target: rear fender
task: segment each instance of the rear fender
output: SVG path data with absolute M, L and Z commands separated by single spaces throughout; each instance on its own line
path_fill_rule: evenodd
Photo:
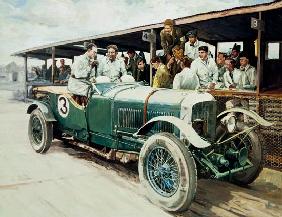
M 44 119 L 48 122 L 53 122 L 57 120 L 55 119 L 53 114 L 49 106 L 44 103 L 38 101 L 34 101 L 28 108 L 27 110 L 27 114 L 31 114 L 32 112 L 33 111 L 38 108 L 42 113 L 44 117 Z
M 193 128 L 191 124 L 189 124 L 182 120 L 176 117 L 172 116 L 159 116 L 153 118 L 140 128 L 139 129 L 134 135 L 137 136 L 141 135 L 145 135 L 153 128 L 156 123 L 161 122 L 167 122 L 172 124 L 180 130 L 180 134 L 185 136 L 186 139 L 194 146 L 198 148 L 205 148 L 211 145 L 210 143 L 200 137 Z

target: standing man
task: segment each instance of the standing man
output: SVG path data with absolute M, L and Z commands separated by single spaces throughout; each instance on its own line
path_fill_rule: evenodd
M 115 45 L 109 45 L 107 48 L 107 54 L 106 58 L 104 58 L 98 68 L 98 75 L 102 76 L 106 76 L 110 78 L 111 82 L 119 82 L 122 75 L 126 75 L 127 74 L 126 69 L 126 67 L 123 59 L 120 59 L 117 57 L 118 53 L 118 47 Z
M 174 27 L 174 23 L 173 20 L 169 19 L 166 19 L 164 22 L 164 29 L 160 32 L 161 44 L 162 47 L 164 51 L 164 56 L 169 53 L 172 52 L 172 48 L 177 45 L 178 45 L 183 49 L 184 49 L 185 37 L 184 37 L 180 28 Z
M 76 101 L 83 105 L 86 105 L 90 90 L 91 86 L 91 84 L 90 80 L 95 77 L 95 73 L 93 69 L 93 63 L 95 63 L 95 58 L 97 54 L 97 47 L 94 43 L 89 43 L 87 46 L 87 51 L 76 59 L 72 66 L 71 75 L 68 82 L 68 90 L 76 96 L 74 97 L 80 98 Z
M 204 46 L 208 46 L 208 44 L 204 42 L 198 40 L 197 34 L 197 30 L 190 30 L 186 35 L 188 38 L 188 42 L 185 43 L 185 49 L 184 54 L 189 58 L 193 60 L 197 59 L 199 56 L 199 52 L 198 52 L 199 47 Z
M 255 67 L 251 66 L 249 63 L 249 57 L 246 52 L 242 52 L 240 56 L 240 68 L 242 75 L 242 85 L 244 89 L 255 89 L 256 87 L 256 71 Z
M 235 66 L 238 70 L 240 67 L 240 56 L 239 58 L 241 46 L 236 44 L 237 43 L 235 43 L 232 49 L 230 57 L 233 59 L 234 59 L 235 63 Z
M 213 89 L 218 80 L 218 69 L 216 64 L 214 60 L 213 59 L 208 57 L 208 47 L 206 46 L 202 46 L 198 48 L 199 52 L 199 57 L 192 62 L 191 66 L 191 70 L 198 76 L 199 80 L 200 86 L 204 88 L 208 88 Z
M 127 53 L 129 58 L 129 61 L 126 67 L 128 73 L 131 73 L 135 80 L 137 81 L 137 63 L 139 59 L 140 61 L 141 57 L 134 51 L 136 50 L 130 49 L 129 49 Z

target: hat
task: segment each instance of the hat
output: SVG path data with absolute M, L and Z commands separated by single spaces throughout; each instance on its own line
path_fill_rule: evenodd
M 174 25 L 174 21 L 171 19 L 167 19 L 164 21 L 164 25 L 174 26 L 172 25 Z
M 241 46 L 236 44 L 237 43 L 235 43 L 232 49 L 233 50 L 237 50 L 235 51 L 240 52 Z
M 201 50 L 207 52 L 208 52 L 208 46 L 201 46 L 197 49 L 200 51 Z
M 245 52 L 247 51 L 242 51 L 239 56 L 241 58 L 242 57 L 246 57 L 248 60 L 250 56 L 249 53 Z
M 197 37 L 197 30 L 193 30 L 189 31 L 186 35 L 188 37 Z

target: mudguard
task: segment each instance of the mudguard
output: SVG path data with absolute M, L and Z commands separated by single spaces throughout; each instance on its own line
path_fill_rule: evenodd
M 200 137 L 193 128 L 191 124 L 189 124 L 182 120 L 176 117 L 172 116 L 159 116 L 153 118 L 140 128 L 139 129 L 134 135 L 136 136 L 140 135 L 144 135 L 150 131 L 156 123 L 161 121 L 166 122 L 168 122 L 172 124 L 180 130 L 181 134 L 185 134 L 184 135 L 189 142 L 190 143 L 194 146 L 198 148 L 205 148 L 211 145 L 210 143 Z
M 265 127 L 268 127 L 273 125 L 273 123 L 269 122 L 261 117 L 256 113 L 255 112 L 244 109 L 243 108 L 235 107 L 236 108 L 232 108 L 227 110 L 220 113 L 217 117 L 218 118 L 225 114 L 233 112 L 238 113 L 242 113 L 252 118 L 259 124 Z
M 55 119 L 51 110 L 49 106 L 43 103 L 38 101 L 34 101 L 28 108 L 27 110 L 27 114 L 31 114 L 32 111 L 38 108 L 39 108 L 42 113 L 44 117 L 47 122 L 53 122 L 57 120 Z

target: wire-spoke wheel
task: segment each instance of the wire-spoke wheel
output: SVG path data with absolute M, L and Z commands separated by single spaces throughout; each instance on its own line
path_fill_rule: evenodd
M 253 165 L 254 166 L 241 172 L 237 173 L 233 175 L 232 180 L 235 183 L 239 185 L 247 185 L 253 182 L 259 175 L 262 169 L 262 150 L 260 141 L 257 134 L 253 131 L 251 131 L 248 135 L 243 134 L 236 139 L 235 144 L 239 148 L 245 147 L 248 151 L 248 159 Z M 239 121 L 237 124 L 237 129 L 239 132 L 244 130 L 248 128 L 249 127 Z
M 196 168 L 194 160 L 190 152 L 184 144 L 171 134 L 167 133 L 160 133 L 150 137 L 145 143 L 141 150 L 139 157 L 139 163 L 138 165 L 140 182 L 146 191 L 146 195 L 152 202 L 168 211 L 174 211 L 174 212 L 187 210 L 191 204 L 196 192 L 197 178 Z
M 53 136 L 53 127 L 51 122 L 46 122 L 42 113 L 39 109 L 35 109 L 31 114 L 30 116 L 28 130 L 29 139 L 32 147 L 36 152 L 40 153 L 44 153 L 49 149 L 52 142 Z

